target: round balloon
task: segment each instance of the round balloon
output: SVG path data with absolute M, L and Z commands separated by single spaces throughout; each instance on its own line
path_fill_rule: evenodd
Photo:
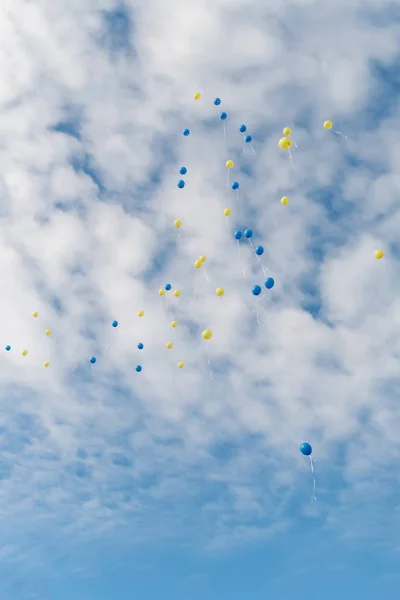
M 287 206 L 289 202 L 289 201 L 288 197 L 285 196 L 281 198 L 281 203 L 283 206 Z
M 292 145 L 290 138 L 286 137 L 282 137 L 279 141 L 279 145 L 282 150 L 289 150 Z
M 183 130 L 183 135 L 185 136 L 189 136 L 190 134 L 190 130 L 187 128 Z
M 181 360 L 178 364 L 178 366 L 180 369 L 184 368 L 184 362 L 182 361 Z
M 289 127 L 285 127 L 283 130 L 283 135 L 286 136 L 290 136 L 292 132 L 291 128 Z
M 332 121 L 330 120 L 326 120 L 323 125 L 325 129 L 332 129 L 333 125 Z
M 374 255 L 377 260 L 382 259 L 384 256 L 384 254 L 383 250 L 379 249 L 377 250 L 375 250 Z
M 264 248 L 261 246 L 257 246 L 255 250 L 256 255 L 261 256 L 264 252 Z
M 90 359 L 90 363 L 93 364 L 95 364 L 97 359 L 95 358 L 97 357 L 91 357 Z
M 179 173 L 182 175 L 185 175 L 187 172 L 187 168 L 183 166 L 180 169 Z
M 221 103 L 221 99 L 219 98 L 215 98 L 214 100 L 214 104 L 215 106 L 219 106 Z
M 268 277 L 265 281 L 265 283 L 264 284 L 267 289 L 272 289 L 274 287 L 274 283 L 275 283 L 273 278 L 272 277 Z
M 239 128 L 239 130 L 241 133 L 245 133 L 247 129 L 246 125 L 242 124 Z
M 247 135 L 244 140 L 246 144 L 247 143 L 251 143 L 252 141 L 252 137 L 251 135 Z
M 142 367 L 141 365 L 137 365 L 136 368 L 136 372 L 140 372 L 142 371 Z
M 178 188 L 183 189 L 185 186 L 185 181 L 183 180 L 179 180 L 177 184 Z
M 230 216 L 232 211 L 231 210 L 230 208 L 225 208 L 224 211 L 224 215 L 226 216 Z
M 118 328 L 118 321 L 114 320 L 112 323 L 112 327 L 116 328 L 117 326 Z
M 226 166 L 228 169 L 232 169 L 234 166 L 234 161 L 230 159 L 226 161 Z
M 176 290 L 173 292 L 175 297 L 180 297 L 181 293 L 180 290 Z
M 6 351 L 10 351 L 11 350 L 11 346 L 7 345 L 5 348 Z
M 225 112 L 221 112 L 219 116 L 220 120 L 226 120 L 227 118 L 227 113 Z
M 180 228 L 182 224 L 182 222 L 178 219 L 177 218 L 174 222 L 174 226 L 177 228 Z
M 166 291 L 170 291 L 172 287 L 171 284 L 170 285 L 169 283 L 165 285 L 165 289 Z
M 198 100 L 202 97 L 201 96 L 200 92 L 195 92 L 193 95 L 194 100 Z
M 216 295 L 220 297 L 222 297 L 224 294 L 224 289 L 222 288 L 217 288 L 216 291 Z
M 248 239 L 249 239 L 253 236 L 253 232 L 250 228 L 246 228 L 244 232 L 244 236 Z
M 242 232 L 240 230 L 236 230 L 234 233 L 234 236 L 236 240 L 240 240 L 242 237 Z
M 307 442 L 303 442 L 300 447 L 300 451 L 303 455 L 308 456 L 310 456 L 312 453 L 312 446 Z
M 203 331 L 202 335 L 205 340 L 210 340 L 212 337 L 212 331 L 207 329 Z
M 238 190 L 239 188 L 239 183 L 235 181 L 235 182 L 232 183 L 232 189 L 234 190 Z
M 144 344 L 140 342 L 139 342 L 137 346 L 138 349 L 141 350 L 144 348 Z
M 252 289 L 252 294 L 255 296 L 257 296 L 261 294 L 261 287 L 259 285 L 255 285 Z

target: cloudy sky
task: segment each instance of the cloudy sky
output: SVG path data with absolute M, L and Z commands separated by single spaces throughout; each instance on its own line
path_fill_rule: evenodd
M 400 10 L 390 0 L 279 0 L 270 4 L 256 0 L 145 0 L 4 0 L 0 6 L 0 167 L 1 333 L 2 343 L 0 449 L 0 595 L 3 600 L 213 599 L 318 598 L 398 598 L 399 572 L 400 351 L 399 72 Z M 309 462 L 298 450 L 303 440 L 312 443 L 318 502 L 311 502 L 313 483 Z M 285 126 L 293 128 L 293 162 L 277 145 Z M 259 263 L 248 240 L 234 241 L 234 230 L 253 229 L 252 245 L 266 248 Z M 223 126 L 213 101 L 217 96 L 228 116 Z M 238 130 L 243 123 L 253 138 L 251 150 Z M 187 167 L 184 189 L 177 188 L 180 167 Z M 276 281 L 273 289 L 265 290 L 263 270 Z M 346 138 L 323 128 L 327 118 Z M 201 254 L 208 258 L 200 270 L 193 265 Z M 214 332 L 209 343 L 201 338 L 204 328 Z M 373 257 L 378 247 L 386 253 L 381 262 Z M 261 296 L 252 296 L 253 285 L 263 286 Z M 159 290 L 169 283 L 173 290 L 160 297 Z M 229 174 L 224 163 L 231 158 L 236 164 Z M 231 190 L 232 181 L 240 182 L 238 193 Z

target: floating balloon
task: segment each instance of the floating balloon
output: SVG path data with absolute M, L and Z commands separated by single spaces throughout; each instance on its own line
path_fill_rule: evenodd
M 182 224 L 181 220 L 177 219 L 174 222 L 175 229 L 176 228 L 180 228 Z
M 250 135 L 246 136 L 244 139 L 245 143 L 251 144 L 252 140 L 252 136 Z
M 333 124 L 331 120 L 326 120 L 323 125 L 324 128 L 334 133 L 339 135 L 344 138 L 348 138 L 342 132 L 333 129 Z
M 210 340 L 212 337 L 212 331 L 207 329 L 203 331 L 202 336 L 205 340 Z
M 215 98 L 214 101 L 214 105 L 217 106 L 221 105 L 221 99 L 219 98 Z
M 289 202 L 289 201 L 288 197 L 284 196 L 281 199 L 281 203 L 283 206 L 287 206 Z
M 259 256 L 263 255 L 264 251 L 264 248 L 261 246 L 257 246 L 255 249 L 255 253 L 258 257 Z
M 201 268 L 203 264 L 201 260 L 199 259 L 197 259 L 194 264 L 194 266 L 198 269 L 200 269 Z
M 165 294 L 165 290 L 164 289 L 160 289 L 159 291 L 159 295 L 162 296 L 166 295 Z
M 169 283 L 165 285 L 165 289 L 166 291 L 170 291 L 172 287 L 171 284 L 170 285 Z
M 216 291 L 216 295 L 220 297 L 222 297 L 224 294 L 225 293 L 223 288 L 217 288 Z
M 114 327 L 114 328 L 118 327 L 119 324 L 118 321 L 114 320 L 112 323 L 112 327 Z
M 6 351 L 10 351 L 11 350 L 11 346 L 7 345 L 5 348 Z
M 183 189 L 185 186 L 185 181 L 183 180 L 179 180 L 177 184 L 177 187 L 181 189 Z
M 96 357 L 92 357 L 91 356 L 90 361 L 91 364 L 95 364 L 97 360 Z
M 232 183 L 232 190 L 237 191 L 239 188 L 240 187 L 238 181 L 237 183 L 236 181 Z
M 330 130 L 332 129 L 333 125 L 332 121 L 330 120 L 326 120 L 323 125 L 325 129 Z
M 34 312 L 33 315 L 34 318 L 37 318 L 38 316 L 38 312 Z
M 166 345 L 168 349 L 172 349 L 173 345 L 174 344 L 170 341 L 168 341 Z
M 190 130 L 187 128 L 182 131 L 184 132 L 182 132 L 185 137 L 186 137 L 190 135 Z
M 50 362 L 49 361 L 45 361 L 47 362 L 44 362 L 44 367 L 48 368 L 50 366 Z
M 205 263 L 207 259 L 206 256 L 203 255 L 199 257 L 200 261 L 203 263 Z
M 305 456 L 309 458 L 312 476 L 313 482 L 313 493 L 312 500 L 316 501 L 317 500 L 315 495 L 316 491 L 316 483 L 314 469 L 314 461 L 311 455 L 312 455 L 312 446 L 307 442 L 303 442 L 300 446 L 300 452 Z
M 286 137 L 291 135 L 292 131 L 290 127 L 285 127 L 283 130 L 283 135 Z
M 257 296 L 261 294 L 261 287 L 258 285 L 254 285 L 252 289 L 252 294 L 255 296 Z
M 228 169 L 232 169 L 233 168 L 235 164 L 233 160 L 232 161 L 231 159 L 226 161 L 226 166 Z
M 308 456 L 310 456 L 312 453 L 312 446 L 307 442 L 303 442 L 300 447 L 300 451 L 303 455 Z
M 180 361 L 178 364 L 178 366 L 180 369 L 184 368 L 184 362 Z
M 28 352 L 27 350 L 23 350 L 22 353 L 23 356 L 27 356 Z
M 377 260 L 382 259 L 384 256 L 384 251 L 380 249 L 376 250 L 375 249 L 374 255 Z
M 144 348 L 144 344 L 140 342 L 137 344 L 137 348 L 140 350 L 142 350 Z
M 230 216 L 232 212 L 230 208 L 225 208 L 224 211 L 224 215 L 226 216 Z
M 251 238 L 253 235 L 253 231 L 249 228 L 247 228 L 246 230 L 245 228 L 244 235 L 247 239 L 251 239 Z
M 180 290 L 176 290 L 173 292 L 175 297 L 180 297 L 181 293 Z
M 195 92 L 193 95 L 194 100 L 198 101 L 199 99 L 200 101 L 201 96 L 200 92 Z
M 46 336 L 50 336 L 52 332 L 51 331 L 50 329 L 46 329 L 45 334 Z
M 145 313 L 143 312 L 145 311 L 142 310 L 138 311 L 138 315 L 139 317 L 143 317 Z
M 282 137 L 279 141 L 279 146 L 282 150 L 286 151 L 290 149 L 292 145 L 292 141 L 287 137 Z
M 247 130 L 247 129 L 246 125 L 242 124 L 239 128 L 239 132 L 241 133 L 245 133 Z
M 239 230 L 237 230 L 234 232 L 234 236 L 237 241 L 239 241 L 242 237 L 242 232 Z
M 219 115 L 219 119 L 222 120 L 226 120 L 228 115 L 227 114 L 226 112 L 221 112 Z
M 142 367 L 141 365 L 137 365 L 136 368 L 136 372 L 140 372 L 142 371 Z
M 272 277 L 268 277 L 264 282 L 265 288 L 270 289 L 272 289 L 274 286 L 275 282 L 273 278 Z
M 172 321 L 171 323 L 171 327 L 175 329 L 176 328 L 178 323 L 176 322 L 178 321 Z
M 182 166 L 179 171 L 179 172 L 181 175 L 185 175 L 187 172 L 187 168 L 183 166 Z

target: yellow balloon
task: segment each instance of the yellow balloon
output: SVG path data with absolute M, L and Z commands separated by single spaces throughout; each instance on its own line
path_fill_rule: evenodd
M 33 317 L 36 318 L 38 317 L 38 312 L 35 311 L 33 314 Z
M 203 331 L 202 335 L 205 340 L 210 340 L 212 337 L 212 331 L 207 329 Z
M 174 328 L 178 327 L 177 326 L 177 321 L 172 321 L 171 323 L 171 327 Z
M 201 98 L 201 94 L 199 92 L 195 92 L 193 95 L 194 100 L 199 100 Z
M 159 291 L 159 295 L 162 296 L 166 295 L 165 294 L 165 290 L 164 289 L 160 289 Z
M 52 333 L 50 329 L 48 329 L 45 331 L 45 335 L 48 336 L 52 334 L 50 333 Z
M 281 203 L 283 206 L 287 206 L 289 202 L 289 201 L 288 197 L 285 196 L 281 198 Z
M 176 228 L 180 228 L 182 224 L 182 223 L 179 219 L 175 219 L 177 220 L 174 220 L 174 225 Z
M 143 312 L 145 311 L 142 310 L 138 311 L 138 315 L 139 317 L 143 317 L 145 313 Z
M 167 345 L 166 343 L 168 349 L 171 349 L 173 346 L 173 344 L 170 340 L 168 343 L 167 341 Z
M 281 149 L 286 151 L 287 150 L 292 146 L 292 141 L 287 137 L 282 137 L 279 141 L 279 145 Z
M 217 288 L 216 291 L 216 295 L 220 297 L 222 297 L 224 294 L 224 289 L 222 288 Z
M 203 264 L 201 260 L 199 259 L 195 261 L 194 266 L 198 269 L 200 269 L 201 268 Z
M 178 364 L 178 366 L 180 369 L 184 368 L 184 362 L 180 361 Z
M 175 290 L 174 292 L 174 296 L 176 297 L 180 297 L 181 293 L 180 290 Z
M 50 366 L 50 362 L 48 361 L 47 360 L 44 364 L 44 368 L 45 366 L 46 368 Z
M 225 208 L 224 211 L 224 215 L 226 216 L 230 216 L 232 211 L 231 210 L 230 208 Z
M 384 253 L 383 250 L 379 249 L 377 250 L 375 250 L 374 255 L 376 259 L 382 259 L 384 257 Z
M 226 166 L 228 169 L 232 169 L 234 166 L 234 162 L 233 160 L 230 160 L 226 161 Z
M 207 259 L 206 256 L 203 255 L 199 257 L 199 259 L 202 263 L 206 262 Z
M 283 130 L 284 137 L 285 136 L 290 136 L 292 132 L 291 128 L 289 127 L 285 127 Z
M 28 352 L 27 350 L 23 350 L 22 353 L 23 356 L 25 356 L 29 353 Z
M 330 120 L 326 120 L 323 125 L 325 129 L 329 130 L 332 129 L 333 125 L 332 121 Z

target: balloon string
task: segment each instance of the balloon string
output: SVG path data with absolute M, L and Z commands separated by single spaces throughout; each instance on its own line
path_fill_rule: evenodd
M 289 155 L 291 162 L 293 168 L 295 168 L 295 166 L 293 160 L 292 154 L 290 150 L 290 148 L 288 148 Z
M 253 252 L 261 268 L 264 275 L 265 277 L 267 274 L 266 270 L 263 266 L 261 260 L 257 254 L 256 253 L 251 241 L 251 239 L 249 239 L 249 242 Z
M 207 282 L 210 282 L 210 280 L 207 275 L 205 268 L 204 267 L 203 271 L 205 278 Z
M 212 381 L 213 379 L 213 374 L 211 366 L 211 362 L 208 353 L 207 343 L 205 352 L 206 354 L 206 358 L 209 370 L 209 376 Z
M 296 149 L 299 149 L 299 147 L 293 139 L 292 138 L 292 142 Z
M 316 483 L 314 467 L 314 461 L 310 455 L 309 457 L 311 470 L 312 474 L 313 482 L 313 494 L 312 499 L 313 501 L 317 501 L 316 495 Z
M 340 131 L 331 129 L 330 131 L 337 134 L 341 136 L 342 138 L 347 139 L 347 136 L 346 136 L 341 132 Z
M 225 144 L 227 140 L 227 130 L 225 124 L 223 124 L 223 129 L 224 139 Z

